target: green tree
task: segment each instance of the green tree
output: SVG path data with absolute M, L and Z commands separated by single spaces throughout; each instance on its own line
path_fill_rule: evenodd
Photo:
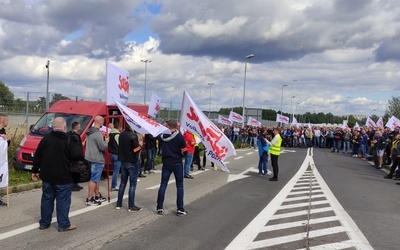
M 14 102 L 14 95 L 9 89 L 7 85 L 1 81 L 0 82 L 0 106 L 4 107 L 8 107 L 13 106 Z
M 389 117 L 394 116 L 398 118 L 400 117 L 400 98 L 399 96 L 397 97 L 392 96 L 392 99 L 388 101 L 388 106 L 386 112 L 387 116 Z
M 71 100 L 70 98 L 62 95 L 63 94 L 56 93 L 54 94 L 53 94 L 52 98 L 49 104 L 50 107 L 55 103 L 58 101 L 63 100 Z

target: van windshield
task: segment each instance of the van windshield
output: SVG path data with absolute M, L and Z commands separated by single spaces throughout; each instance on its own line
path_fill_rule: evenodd
M 30 133 L 32 135 L 43 135 L 41 136 L 48 134 L 52 131 L 52 124 L 54 119 L 58 117 L 62 117 L 66 120 L 67 126 L 67 131 L 70 131 L 73 122 L 78 122 L 81 126 L 81 130 L 77 133 L 81 134 L 82 130 L 87 126 L 92 117 L 91 116 L 83 115 L 72 114 L 58 113 L 54 113 L 48 112 L 50 113 L 45 113 L 38 121 L 31 130 Z

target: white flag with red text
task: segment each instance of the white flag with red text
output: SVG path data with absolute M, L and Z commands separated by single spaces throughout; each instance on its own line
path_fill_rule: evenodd
M 239 114 L 235 113 L 236 112 L 231 111 L 229 116 L 229 120 L 233 121 L 234 122 L 242 123 L 244 118 Z
M 219 115 L 218 118 L 218 123 L 225 125 L 231 126 L 233 122 L 227 118 L 221 115 Z
M 386 127 L 388 127 L 393 131 L 396 127 L 400 126 L 400 119 L 399 119 L 394 116 L 393 116 L 391 117 L 390 117 L 386 125 Z
M 382 117 L 379 117 L 378 121 L 376 122 L 376 126 L 382 128 L 384 128 L 383 119 Z
M 160 109 L 160 103 L 161 99 L 156 94 L 152 93 L 152 95 L 148 111 L 148 115 L 154 118 L 155 118 Z
M 289 124 L 289 117 L 284 116 L 279 114 L 277 114 L 276 118 L 276 122 L 287 124 Z
M 296 118 L 293 116 L 293 120 L 291 124 L 296 126 L 296 128 L 299 128 L 299 124 Z
M 129 97 L 129 72 L 108 62 L 106 64 L 106 105 L 115 105 L 117 101 L 125 105 L 127 105 Z
M 117 101 L 116 102 L 116 103 L 121 113 L 126 121 L 133 130 L 141 134 L 150 134 L 154 137 L 155 137 L 162 133 L 168 134 L 172 134 L 171 133 L 170 129 L 147 117 L 143 115 L 141 115 L 137 112 L 122 104 Z
M 250 126 L 261 126 L 261 122 L 258 121 L 258 120 L 251 117 L 249 117 L 248 120 L 247 125 Z
M 0 156 L 1 154 L 0 161 L 0 188 L 7 187 L 8 185 L 8 142 L 2 138 L 0 136 Z
M 372 127 L 373 128 L 377 126 L 375 122 L 369 117 L 368 117 L 366 122 L 366 126 L 368 127 Z
M 232 143 L 220 129 L 212 122 L 208 118 L 194 102 L 187 92 L 184 90 L 183 96 L 181 117 L 180 122 L 182 127 L 187 130 L 193 133 L 199 137 L 205 147 L 205 152 L 207 159 L 221 167 L 223 171 L 229 172 L 229 171 L 224 162 L 227 158 L 231 156 L 236 155 L 235 149 Z

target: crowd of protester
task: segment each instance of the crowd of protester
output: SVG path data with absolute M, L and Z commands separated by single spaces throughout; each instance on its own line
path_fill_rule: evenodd
M 400 179 L 399 161 L 400 151 L 400 137 L 399 133 L 400 127 L 396 127 L 393 131 L 389 128 L 373 127 L 361 127 L 345 128 L 334 126 L 328 126 L 298 127 L 292 126 L 281 129 L 282 146 L 290 148 L 307 148 L 311 147 L 324 148 L 334 153 L 340 153 L 373 161 L 374 165 L 377 169 L 382 169 L 384 164 L 390 166 L 390 173 L 384 177 L 390 179 Z M 273 127 L 258 127 L 246 126 L 242 129 L 237 125 L 233 126 L 221 126 L 220 128 L 233 143 L 240 143 L 240 148 L 249 147 L 249 148 L 256 147 L 256 138 L 262 131 L 266 131 L 265 136 L 270 142 L 273 136 Z

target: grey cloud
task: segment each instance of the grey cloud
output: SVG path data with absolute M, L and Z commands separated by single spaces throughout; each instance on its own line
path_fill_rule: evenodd
M 308 54 L 317 53 L 329 50 L 348 48 L 357 48 L 361 49 L 370 48 L 387 38 L 388 34 L 374 35 L 375 30 L 381 29 L 381 23 L 374 19 L 397 7 L 400 3 L 395 2 L 364 0 L 346 1 L 347 0 L 315 2 L 300 11 L 293 8 L 293 3 L 288 1 L 249 1 L 245 2 L 228 0 L 220 1 L 216 4 L 209 0 L 187 4 L 181 0 L 165 2 L 160 15 L 153 20 L 152 28 L 158 34 L 161 41 L 161 49 L 164 53 L 171 54 L 176 53 L 186 55 L 220 57 L 236 60 L 243 60 L 244 56 L 250 53 L 258 54 L 253 61 L 260 62 L 298 59 Z M 225 24 L 236 18 L 242 18 L 246 20 L 237 32 L 230 32 L 230 29 L 236 29 Z M 222 31 L 220 35 L 206 35 L 204 29 L 211 33 L 225 26 L 229 27 Z M 394 23 L 398 22 L 393 15 L 392 19 Z M 384 8 L 378 8 L 385 3 Z
M 376 60 L 381 62 L 390 60 L 399 61 L 400 61 L 400 46 L 399 42 L 400 38 L 400 35 L 399 35 L 395 37 L 394 38 L 383 41 L 380 45 L 375 51 L 375 56 Z

